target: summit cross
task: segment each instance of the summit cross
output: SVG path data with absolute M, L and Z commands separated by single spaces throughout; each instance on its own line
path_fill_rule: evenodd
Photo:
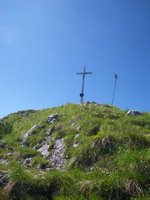
M 92 72 L 86 72 L 86 66 L 84 66 L 83 72 L 79 72 L 75 73 L 78 75 L 82 75 L 82 84 L 80 96 L 80 103 L 83 104 L 84 92 L 85 78 L 86 75 L 93 74 Z

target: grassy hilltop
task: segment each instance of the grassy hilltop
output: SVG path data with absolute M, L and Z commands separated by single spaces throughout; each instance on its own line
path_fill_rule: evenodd
M 23 111 L 11 114 L 0 120 L 0 200 L 10 199 L 13 200 L 104 200 L 146 200 L 150 199 L 150 113 L 145 113 L 135 116 L 128 116 L 125 111 L 106 105 L 92 104 L 80 105 L 68 104 L 64 106 L 47 109 L 38 111 L 32 110 Z

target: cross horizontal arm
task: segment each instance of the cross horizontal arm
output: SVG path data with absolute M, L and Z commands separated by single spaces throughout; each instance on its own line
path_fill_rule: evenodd
M 75 74 L 79 75 L 83 74 L 81 75 L 86 74 L 94 74 L 91 72 L 79 72 Z

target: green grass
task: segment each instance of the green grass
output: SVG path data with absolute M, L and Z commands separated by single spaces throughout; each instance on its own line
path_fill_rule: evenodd
M 0 148 L 0 159 L 7 159 L 9 163 L 6 165 L 0 164 L 0 171 L 8 171 L 10 178 L 10 186 L 13 182 L 13 187 L 8 193 L 8 199 L 25 199 L 34 200 L 38 199 L 61 200 L 150 200 L 150 113 L 145 113 L 139 116 L 127 116 L 126 112 L 114 107 L 107 105 L 100 106 L 95 104 L 87 105 L 80 105 L 68 104 L 64 106 L 36 111 L 21 112 L 8 115 L 8 116 L 0 121 L 0 144 L 5 144 L 5 148 Z M 64 138 L 66 151 L 66 156 L 67 162 L 64 170 L 54 170 L 46 171 L 46 168 L 52 166 L 50 161 L 46 158 L 42 157 L 36 149 L 41 146 L 43 141 L 46 140 L 48 129 L 51 140 L 49 150 L 51 155 L 56 140 Z M 30 136 L 26 140 L 27 147 L 21 147 L 23 136 L 30 128 L 36 125 Z M 59 117 L 52 125 L 46 122 L 47 116 L 56 112 Z M 32 158 L 32 166 L 23 166 L 22 160 L 27 158 Z M 75 142 L 79 146 L 72 147 Z M 0 188 L 3 193 L 4 188 Z M 6 199 L 5 194 L 2 199 Z

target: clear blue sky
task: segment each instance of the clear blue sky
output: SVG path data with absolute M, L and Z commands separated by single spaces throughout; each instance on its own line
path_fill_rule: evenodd
M 76 75 L 75 73 L 82 70 L 84 63 L 87 67 L 87 71 L 93 71 L 93 75 L 88 76 L 86 80 L 85 91 L 85 101 L 96 101 L 100 103 L 111 103 L 114 78 L 114 72 L 119 76 L 116 90 L 115 105 L 123 109 L 136 109 L 142 111 L 150 111 L 150 0 L 49 0 L 0 0 L 0 117 L 12 112 L 27 109 L 40 109 L 54 106 L 58 106 L 69 102 L 78 103 L 81 84 L 81 77 Z

